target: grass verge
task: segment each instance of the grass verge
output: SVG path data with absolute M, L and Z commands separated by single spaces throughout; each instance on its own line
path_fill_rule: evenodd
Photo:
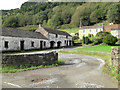
M 73 50 L 82 51 L 97 51 L 102 52 L 111 53 L 111 48 L 113 47 L 117 47 L 115 46 L 110 46 L 100 45 L 96 45 L 98 46 L 94 46 L 83 48 L 70 49 L 67 50 L 71 50 L 75 51 Z
M 61 65 L 64 65 L 65 63 L 65 61 L 61 59 L 58 59 L 58 62 L 54 63 L 50 65 L 46 65 L 34 66 L 21 65 L 19 66 L 15 65 L 17 66 L 9 66 L 3 65 L 1 70 L 0 68 L 0 72 L 1 71 L 4 73 L 12 73 L 24 71 L 37 69 L 42 68 L 46 68 L 53 67 Z
M 104 60 L 106 64 L 102 67 L 102 70 L 103 72 L 113 76 L 114 78 L 115 79 L 119 81 L 120 79 L 120 72 L 118 75 L 118 72 L 114 67 L 110 65 L 111 57 L 110 55 L 94 54 L 86 52 L 73 52 L 75 51 L 71 52 L 64 51 L 60 51 L 58 52 L 63 53 L 74 54 L 87 55 L 92 56 L 103 59 Z M 119 83 L 120 85 L 120 82 Z

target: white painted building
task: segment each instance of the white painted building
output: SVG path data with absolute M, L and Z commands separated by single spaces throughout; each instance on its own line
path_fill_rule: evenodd
M 118 28 L 111 28 L 111 34 L 119 39 L 120 39 L 120 27 L 116 27 Z
M 24 50 L 39 49 L 41 50 L 47 48 L 52 48 L 61 47 L 68 46 L 72 45 L 72 38 L 68 33 L 54 30 L 53 31 L 49 30 L 47 31 L 48 35 L 46 38 L 45 34 L 47 33 L 42 33 L 38 32 L 39 31 L 37 30 L 42 31 L 41 28 L 39 28 L 35 31 L 37 32 L 31 31 L 19 30 L 14 29 L 2 28 L 2 35 L 0 37 L 0 49 L 2 46 L 2 51 L 19 51 Z M 56 31 L 53 33 L 51 32 Z M 50 32 L 52 33 L 49 33 Z

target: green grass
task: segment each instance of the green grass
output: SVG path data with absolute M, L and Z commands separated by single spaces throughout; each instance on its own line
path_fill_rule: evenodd
M 38 27 L 38 25 L 28 25 L 24 27 L 19 27 L 16 29 L 27 30 L 33 31 L 36 30 Z
M 79 30 L 79 28 L 73 28 L 69 29 L 59 29 L 57 30 L 64 31 L 70 34 L 73 33 L 77 33 Z
M 111 48 L 113 47 L 117 47 L 115 46 L 108 46 L 102 45 L 98 45 L 96 46 L 89 47 L 81 48 L 72 49 L 68 49 L 66 50 L 71 50 L 84 51 L 97 51 L 102 52 L 111 53 Z
M 109 55 L 98 54 L 94 54 L 87 52 L 73 52 L 75 51 L 71 52 L 64 51 L 60 51 L 58 52 L 62 53 L 75 54 L 86 55 L 95 57 L 100 58 L 104 60 L 106 64 L 102 67 L 102 71 L 108 74 L 113 76 L 116 80 L 120 80 L 120 73 L 118 74 L 116 69 L 112 66 L 110 64 L 111 60 L 111 56 Z M 120 85 L 120 82 L 119 83 Z
M 38 27 L 38 25 L 28 25 L 24 27 L 19 27 L 16 29 L 27 30 L 33 31 L 36 30 Z M 73 33 L 77 33 L 79 29 L 80 28 L 72 28 L 70 29 L 59 29 L 57 30 L 68 32 L 69 34 Z
M 106 61 L 109 65 L 110 61 L 111 56 L 109 55 L 104 55 L 103 57 L 103 54 L 95 54 L 87 52 L 73 52 L 75 51 L 71 52 L 64 51 L 60 51 L 58 52 L 62 53 L 75 54 L 85 55 L 92 56 L 103 59 L 104 61 L 105 59 L 105 63 Z
M 1 70 L 0 68 L 0 72 L 1 71 L 4 73 L 12 73 L 24 71 L 37 69 L 42 68 L 46 68 L 53 67 L 61 65 L 64 65 L 65 63 L 65 61 L 61 59 L 58 59 L 58 62 L 54 63 L 50 65 L 46 65 L 34 66 L 23 65 L 17 66 L 18 65 L 14 66 L 9 66 L 3 65 Z

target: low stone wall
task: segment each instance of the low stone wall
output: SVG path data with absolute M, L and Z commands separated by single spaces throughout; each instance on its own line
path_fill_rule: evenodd
M 5 65 L 30 65 L 28 66 L 36 65 L 45 65 L 52 64 L 58 61 L 58 52 L 57 54 L 54 50 L 53 52 L 46 52 L 42 53 L 38 53 L 34 54 L 34 53 L 29 54 L 31 53 L 24 54 L 26 53 L 22 54 L 9 54 L 3 55 L 2 60 L 2 64 Z
M 117 70 L 120 69 L 120 47 L 114 47 L 112 48 L 111 57 L 111 65 L 115 67 Z

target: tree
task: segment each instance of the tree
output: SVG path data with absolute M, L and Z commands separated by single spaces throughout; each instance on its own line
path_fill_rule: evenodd
M 109 45 L 116 45 L 114 44 L 118 41 L 117 37 L 114 37 L 113 35 L 106 35 L 104 39 L 103 38 L 103 43 Z
M 26 26 L 26 21 L 25 23 L 24 15 L 23 14 L 19 14 L 17 15 L 18 21 L 18 26 L 22 26 L 20 27 L 25 26 Z
M 99 16 L 97 12 L 95 11 L 93 11 L 90 16 L 90 22 L 95 23 L 99 22 L 98 18 Z
M 109 33 L 111 32 L 101 31 L 97 33 L 96 36 L 97 37 L 101 38 L 102 39 L 107 35 L 111 34 Z
M 119 2 L 116 6 L 116 4 L 111 5 L 107 13 L 107 18 L 109 22 L 118 23 L 119 25 L 120 21 L 120 18 L 119 20 L 120 16 L 120 6 Z
M 62 25 L 62 22 L 60 14 L 56 15 L 55 15 L 51 18 L 50 23 L 50 25 L 55 29 L 56 28 L 60 28 L 60 25 Z
M 4 27 L 17 27 L 18 25 L 18 18 L 17 20 L 16 16 L 10 16 L 7 18 L 5 18 L 5 20 L 3 24 Z

